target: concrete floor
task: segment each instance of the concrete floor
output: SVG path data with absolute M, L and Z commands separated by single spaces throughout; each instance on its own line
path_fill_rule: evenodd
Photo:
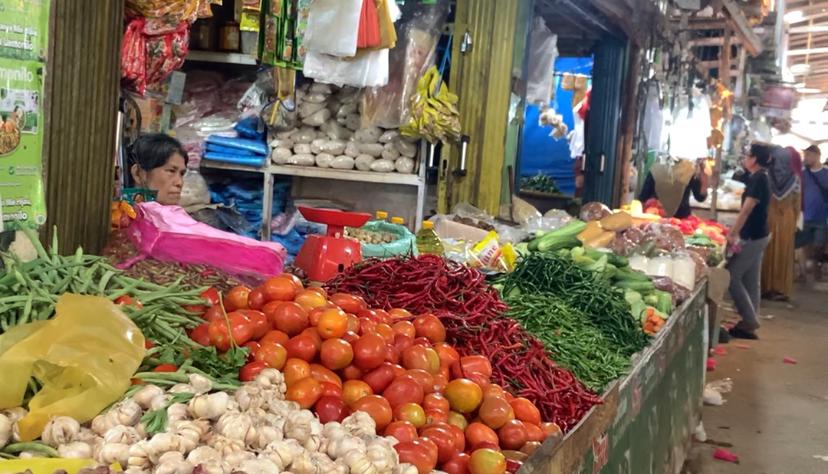
M 703 411 L 703 421 L 708 439 L 706 443 L 696 443 L 694 457 L 687 463 L 687 474 L 793 474 L 828 473 L 828 287 L 799 288 L 792 304 L 763 302 L 760 341 L 733 340 L 722 346 L 727 354 L 715 355 L 717 369 L 707 373 L 709 382 L 729 377 L 733 380 L 733 391 L 725 395 L 726 403 L 720 407 L 706 406 Z M 740 464 L 734 464 L 713 459 L 712 454 L 716 447 L 724 447 L 739 456 Z M 783 362 L 788 357 L 797 360 L 795 365 Z

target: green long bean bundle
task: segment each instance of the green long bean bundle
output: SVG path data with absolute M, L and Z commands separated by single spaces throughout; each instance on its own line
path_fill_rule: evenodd
M 580 311 L 575 309 L 558 297 L 547 295 L 521 295 L 507 300 L 510 309 L 508 316 L 516 320 L 528 331 L 542 341 L 557 364 L 570 370 L 591 390 L 601 393 L 608 383 L 627 373 L 631 365 L 631 359 Z
M 571 307 L 582 312 L 598 327 L 605 337 L 618 346 L 622 354 L 629 356 L 643 349 L 648 343 L 648 338 L 630 312 L 622 291 L 614 287 L 606 280 L 587 270 L 581 269 L 568 258 L 553 254 L 532 254 L 519 262 L 514 272 L 505 276 L 499 281 L 505 299 L 515 301 L 521 295 L 555 295 Z

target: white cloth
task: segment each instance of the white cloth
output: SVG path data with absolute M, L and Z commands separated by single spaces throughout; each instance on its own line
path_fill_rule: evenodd
M 644 117 L 642 125 L 644 130 L 646 141 L 647 150 L 652 150 L 661 151 L 663 144 L 662 140 L 663 136 L 662 131 L 664 127 L 664 117 L 662 108 L 660 102 L 658 83 L 651 82 L 648 88 L 645 107 Z
M 693 98 L 693 108 L 688 107 L 689 101 L 685 99 L 674 115 L 674 120 L 670 132 L 670 154 L 677 158 L 694 160 L 708 156 L 709 152 L 707 140 L 711 133 L 710 108 L 708 97 L 703 94 Z
M 585 147 L 585 123 L 578 112 L 581 104 L 577 104 L 573 110 L 573 117 L 574 123 L 573 130 L 569 135 L 570 157 L 574 160 L 583 155 Z
M 559 53 L 557 47 L 557 36 L 551 32 L 542 18 L 536 16 L 530 36 L 530 59 L 528 65 L 528 75 L 526 99 L 527 103 L 545 105 L 549 103 L 553 96 L 555 80 L 554 75 L 554 65 Z

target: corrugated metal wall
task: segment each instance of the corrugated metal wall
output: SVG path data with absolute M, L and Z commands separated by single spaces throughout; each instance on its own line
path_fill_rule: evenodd
M 70 252 L 80 245 L 89 252 L 98 252 L 105 243 L 109 227 L 109 204 L 113 193 L 115 137 L 120 71 L 120 44 L 123 26 L 123 0 L 53 0 L 50 28 L 49 54 L 47 66 L 44 160 L 48 220 L 46 230 L 50 236 L 52 226 L 57 225 L 63 253 Z

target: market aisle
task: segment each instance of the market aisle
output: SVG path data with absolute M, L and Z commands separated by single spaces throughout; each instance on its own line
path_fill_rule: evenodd
M 708 374 L 708 382 L 729 377 L 735 382 L 733 392 L 725 395 L 726 403 L 720 407 L 707 406 L 702 413 L 709 444 L 698 446 L 697 456 L 690 472 L 697 474 L 721 474 L 740 473 L 763 474 L 805 474 L 828 473 L 828 361 L 825 348 L 828 338 L 828 292 L 799 289 L 794 307 L 780 303 L 767 304 L 762 313 L 773 316 L 772 320 L 762 319 L 761 341 L 735 341 L 723 346 L 728 354 L 717 356 L 718 368 Z M 740 457 L 739 465 L 711 459 L 714 443 L 719 443 Z M 787 356 L 799 362 L 795 365 L 783 362 Z M 740 348 L 736 345 L 746 345 L 750 348 Z M 826 460 L 814 458 L 826 455 Z

